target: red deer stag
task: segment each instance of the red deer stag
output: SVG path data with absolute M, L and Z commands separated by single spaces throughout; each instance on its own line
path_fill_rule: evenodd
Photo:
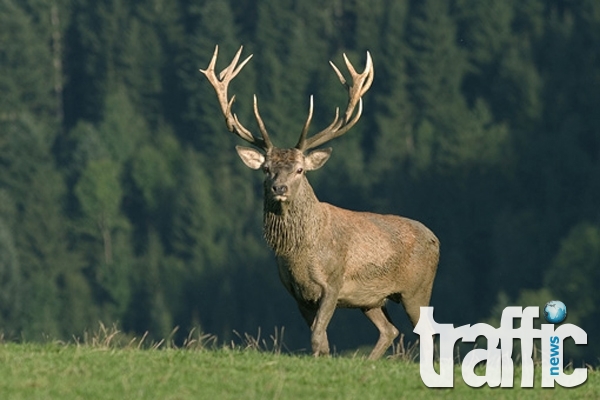
M 214 87 L 228 130 L 263 151 L 236 145 L 236 150 L 244 163 L 250 168 L 264 171 L 264 237 L 276 255 L 279 275 L 284 286 L 295 299 L 302 314 L 312 332 L 311 343 L 314 356 L 329 354 L 329 346 L 326 330 L 336 307 L 358 308 L 370 319 L 381 334 L 369 358 L 378 359 L 385 353 L 400 332 L 392 323 L 385 307 L 386 299 L 402 303 L 413 325 L 418 323 L 421 306 L 428 306 L 439 259 L 439 241 L 431 231 L 419 222 L 397 216 L 345 210 L 318 200 L 306 177 L 306 172 L 321 168 L 331 155 L 332 148 L 311 150 L 345 133 L 356 124 L 362 113 L 362 97 L 373 82 L 373 64 L 368 51 L 365 71 L 358 74 L 344 54 L 344 59 L 352 78 L 352 84 L 348 84 L 336 65 L 331 64 L 341 82 L 349 90 L 349 101 L 345 113 L 341 118 L 338 107 L 332 123 L 322 131 L 309 137 L 308 132 L 313 112 L 313 100 L 311 95 L 308 117 L 301 132 L 299 140 L 294 148 L 283 149 L 273 146 L 258 110 L 257 99 L 254 95 L 254 112 L 261 135 L 257 137 L 241 124 L 232 108 L 235 97 L 228 98 L 227 90 L 230 82 L 250 59 L 251 55 L 238 65 L 242 48 L 237 52 L 230 65 L 217 76 L 215 70 L 218 51 L 218 45 L 206 70 L 200 70 Z

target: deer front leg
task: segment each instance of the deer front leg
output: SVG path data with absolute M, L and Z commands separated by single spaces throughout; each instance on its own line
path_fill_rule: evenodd
M 323 290 L 323 294 L 320 300 L 318 309 L 314 318 L 311 328 L 312 332 L 311 343 L 314 356 L 328 355 L 330 351 L 327 336 L 326 330 L 336 308 L 338 295 L 337 291 L 328 288 Z
M 298 306 L 300 311 L 311 332 L 311 336 L 314 329 L 316 316 L 317 312 L 317 308 L 314 308 L 300 302 L 299 301 Z M 325 343 L 329 342 L 328 341 L 325 331 Z M 315 350 L 314 341 L 311 346 Z M 315 356 L 318 356 L 320 354 L 315 353 Z

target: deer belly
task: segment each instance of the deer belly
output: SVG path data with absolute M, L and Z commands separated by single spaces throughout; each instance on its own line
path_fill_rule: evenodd
M 354 308 L 364 308 L 368 309 L 373 308 L 377 308 L 383 306 L 387 297 L 391 294 L 388 288 L 382 287 L 378 287 L 378 285 L 368 284 L 363 282 L 352 281 L 348 282 L 345 282 L 339 293 L 337 307 Z

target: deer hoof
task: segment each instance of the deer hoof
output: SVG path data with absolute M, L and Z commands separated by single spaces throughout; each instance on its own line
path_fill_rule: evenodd
M 316 357 L 321 356 L 325 356 L 329 355 L 330 351 L 328 342 L 326 336 L 322 337 L 314 337 L 312 341 L 312 343 L 313 355 Z

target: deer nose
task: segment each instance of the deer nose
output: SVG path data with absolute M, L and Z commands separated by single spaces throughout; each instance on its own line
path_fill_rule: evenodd
M 278 185 L 273 185 L 272 188 L 273 193 L 277 195 L 283 195 L 287 192 L 288 188 L 286 185 L 282 185 L 276 186 Z

